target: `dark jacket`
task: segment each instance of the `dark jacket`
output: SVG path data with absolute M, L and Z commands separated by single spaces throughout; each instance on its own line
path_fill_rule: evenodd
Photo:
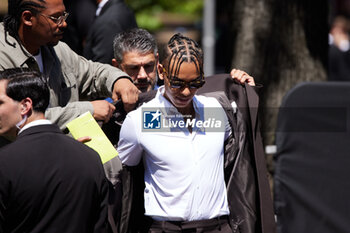
M 113 42 L 115 35 L 128 29 L 135 28 L 137 27 L 136 19 L 132 11 L 126 5 L 123 0 L 109 0 L 103 7 L 99 16 L 95 20 L 92 25 L 89 31 L 86 39 L 86 43 L 84 48 L 83 55 L 88 59 L 93 61 L 97 61 L 103 63 L 111 64 L 112 60 L 114 56 L 113 51 Z
M 275 232 L 275 227 L 271 194 L 267 178 L 267 172 L 262 142 L 259 130 L 258 111 L 259 98 L 253 88 L 248 85 L 244 86 L 236 83 L 230 76 L 226 75 L 218 75 L 206 78 L 206 85 L 199 90 L 198 94 L 204 94 L 208 96 L 216 97 L 223 107 L 227 115 L 232 128 L 232 136 L 225 142 L 225 180 L 227 188 L 230 213 L 230 222 L 233 232 L 248 233 L 271 233 Z M 119 230 L 121 233 L 132 232 L 146 232 L 151 223 L 150 219 L 144 216 L 143 193 L 144 186 L 142 162 L 137 167 L 130 167 L 124 166 L 122 173 L 122 182 L 123 192 L 121 213 Z M 233 99 L 238 107 L 238 111 L 234 115 L 234 109 L 230 106 Z M 152 93 L 147 93 L 148 97 L 152 97 Z
M 107 215 L 108 187 L 100 158 L 95 151 L 70 137 L 64 135 L 56 125 L 37 125 L 24 130 L 14 142 L 0 149 L 0 232 L 25 232 L 29 233 L 42 232 L 58 233 L 69 232 L 79 232 L 83 233 L 92 232 L 107 232 L 108 227 Z

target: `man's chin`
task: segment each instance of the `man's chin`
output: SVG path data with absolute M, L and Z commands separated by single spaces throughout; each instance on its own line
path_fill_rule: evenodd
M 138 89 L 142 92 L 147 92 L 151 90 L 151 86 L 149 85 L 136 85 Z
M 46 44 L 49 46 L 56 46 L 58 44 L 59 40 L 55 40 L 51 41 L 48 43 Z

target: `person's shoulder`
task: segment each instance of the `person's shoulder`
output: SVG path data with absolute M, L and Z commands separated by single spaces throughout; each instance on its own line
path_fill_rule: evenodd
M 69 59 L 69 55 L 73 52 L 68 45 L 64 42 L 59 41 L 57 45 L 53 46 L 45 46 L 43 47 L 52 52 L 50 52 L 53 56 L 57 56 L 59 60 L 65 60 Z
M 61 63 L 61 66 L 69 66 L 73 67 L 81 61 L 79 59 L 80 56 L 77 54 L 64 42 L 59 41 L 58 44 L 52 47 L 53 46 L 48 46 L 48 49 L 53 50 L 53 52 L 51 52 L 55 57 L 55 54 L 60 61 Z M 77 62 L 79 62 L 78 63 L 74 63 Z
M 72 137 L 64 134 L 56 134 L 57 139 L 59 138 L 61 139 L 60 143 L 57 143 L 57 147 L 61 146 L 62 144 L 65 145 L 67 153 L 74 154 L 75 154 L 74 159 L 81 159 L 83 158 L 77 154 L 84 154 L 85 156 L 84 160 L 86 160 L 89 158 L 96 161 L 96 160 L 99 161 L 99 156 L 97 152 L 93 149 L 85 144 L 78 141 Z
M 126 5 L 125 1 L 121 0 L 109 0 L 110 4 L 109 5 L 110 8 L 113 8 L 119 10 L 124 10 L 125 8 L 129 8 L 127 4 Z
M 70 48 L 65 42 L 59 41 L 57 45 L 53 46 L 53 49 L 57 52 L 72 52 L 74 51 L 70 49 Z
M 63 142 L 64 143 L 73 147 L 81 148 L 85 150 L 90 150 L 90 147 L 89 147 L 83 143 L 80 142 L 76 140 L 76 139 L 69 135 L 61 133 L 57 134 L 55 134 L 54 133 L 53 138 L 55 137 L 60 138 Z
M 127 115 L 125 120 L 127 120 L 130 124 L 130 120 L 131 121 L 136 124 L 142 120 L 143 113 L 146 111 L 154 110 L 156 108 L 162 107 L 159 105 L 159 101 L 154 98 L 146 102 L 144 102 L 138 107 L 134 110 L 130 111 Z
M 2 22 L 0 22 L 0 31 L 1 35 L 4 35 L 5 28 L 4 27 L 4 23 Z
M 20 144 L 16 141 L 10 143 L 6 145 L 5 145 L 0 148 L 0 164 L 4 164 L 5 161 L 9 162 L 11 160 L 16 160 L 19 154 L 18 152 L 22 150 L 22 148 Z
M 137 121 L 135 120 L 140 119 L 141 114 L 142 110 L 142 108 L 144 105 L 143 103 L 141 106 L 127 113 L 126 118 L 125 120 L 130 119 L 128 120 Z
M 127 17 L 126 20 L 129 20 L 132 18 L 134 18 L 134 14 L 130 7 L 123 1 L 119 0 L 108 0 L 111 2 L 108 9 L 106 9 L 107 14 L 111 16 L 113 16 L 114 20 L 117 17 L 119 19 L 125 20 L 124 18 Z M 116 13 L 117 11 L 117 15 Z
M 123 8 L 124 4 L 123 1 L 121 2 L 118 0 L 109 0 L 103 8 L 100 15 L 95 19 L 103 18 L 108 17 L 109 17 L 114 15 L 114 19 L 116 16 L 118 19 L 119 15 L 115 13 L 123 13 Z
M 221 106 L 218 100 L 214 97 L 207 96 L 201 95 L 196 95 L 196 99 L 206 107 L 219 107 Z
M 12 53 L 12 56 L 14 51 L 17 52 L 19 49 L 20 51 L 20 46 L 18 45 L 18 41 L 7 32 L 6 35 L 3 23 L 2 21 L 0 24 L 0 50 L 3 54 L 5 50 L 6 52 L 10 53 L 8 54 Z M 0 57 L 2 57 L 1 55 Z
M 150 109 L 154 109 L 164 107 L 159 101 L 159 100 L 156 96 L 151 99 L 144 102 L 136 109 L 138 112 L 139 113 L 143 112 L 145 110 Z
M 139 107 L 160 107 L 159 104 L 159 100 L 155 97 L 149 100 L 150 101 L 143 102 L 143 104 Z
M 0 45 L 4 45 L 1 47 L 5 46 L 5 37 L 1 35 L 5 35 L 4 27 L 3 23 L 0 23 L 0 36 L 1 34 L 0 39 Z

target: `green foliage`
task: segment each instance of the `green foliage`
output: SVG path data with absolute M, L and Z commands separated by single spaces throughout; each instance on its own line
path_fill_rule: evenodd
M 163 25 L 159 17 L 155 17 L 151 15 L 154 15 L 153 11 L 142 11 L 137 13 L 136 14 L 136 20 L 138 24 L 139 27 L 144 28 L 150 31 L 155 31 L 163 26 Z
M 139 27 L 145 28 L 151 31 L 154 31 L 161 28 L 163 25 L 162 21 L 161 14 L 165 12 L 180 15 L 186 18 L 190 18 L 192 20 L 198 20 L 200 17 L 201 19 L 204 2 L 203 0 L 148 0 L 126 0 L 126 3 L 132 8 L 135 13 L 137 21 Z

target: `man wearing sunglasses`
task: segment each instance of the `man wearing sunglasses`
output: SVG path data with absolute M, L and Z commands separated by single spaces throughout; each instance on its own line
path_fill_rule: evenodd
M 223 150 L 224 142 L 231 134 L 228 121 L 223 110 L 215 99 L 195 95 L 199 88 L 204 85 L 203 64 L 202 52 L 195 41 L 176 33 L 170 40 L 165 49 L 165 57 L 158 66 L 158 74 L 164 81 L 164 86 L 159 87 L 155 98 L 128 114 L 122 126 L 118 148 L 119 156 L 123 164 L 127 166 L 137 166 L 142 158 L 145 168 L 144 183 L 145 181 L 144 198 L 145 215 L 149 217 L 151 222 L 148 232 L 196 232 L 201 228 L 206 232 L 220 232 L 227 233 L 231 232 L 227 217 L 229 213 L 223 171 Z M 210 133 L 195 124 L 187 123 L 204 119 L 207 108 L 217 108 L 216 115 L 222 124 L 218 132 Z M 166 127 L 172 123 L 173 127 Z
M 27 67 L 41 72 L 47 77 L 50 89 L 50 106 L 46 112 L 46 117 L 54 123 L 58 124 L 63 131 L 68 122 L 85 112 L 90 111 L 97 120 L 107 122 L 110 118 L 114 110 L 114 106 L 106 101 L 97 99 L 105 98 L 111 96 L 114 100 L 121 98 L 127 110 L 130 110 L 138 97 L 139 90 L 133 85 L 129 76 L 117 68 L 107 65 L 89 61 L 73 52 L 65 43 L 59 41 L 62 37 L 67 25 L 66 20 L 69 15 L 66 11 L 62 0 L 8 0 L 8 12 L 0 26 L 0 70 L 18 67 Z
M 272 205 L 265 170 L 258 170 L 246 161 L 252 159 L 247 147 L 251 150 L 248 137 L 248 129 L 241 125 L 246 121 L 233 113 L 232 104 L 224 93 L 210 93 L 217 98 L 197 95 L 198 90 L 205 84 L 202 52 L 197 43 L 191 39 L 180 34 L 176 34 L 169 40 L 158 68 L 159 77 L 164 80 L 164 85 L 159 88 L 154 98 L 128 114 L 122 126 L 118 146 L 119 157 L 124 165 L 122 182 L 123 186 L 122 210 L 123 216 L 120 221 L 120 232 L 190 232 L 224 233 L 241 232 L 273 232 L 274 224 Z M 233 69 L 232 73 L 242 74 L 238 80 L 246 80 L 248 75 L 242 75 L 246 72 Z M 260 187 L 264 188 L 264 197 L 259 197 Z M 255 181 L 255 174 L 264 181 Z M 262 220 L 261 215 L 266 212 L 268 216 Z M 144 167 L 144 172 L 139 170 L 140 165 Z M 235 81 L 228 77 L 227 83 Z M 139 196 L 143 190 L 143 199 Z M 259 166 L 264 164 L 259 161 Z M 144 188 L 140 185 L 144 182 Z

